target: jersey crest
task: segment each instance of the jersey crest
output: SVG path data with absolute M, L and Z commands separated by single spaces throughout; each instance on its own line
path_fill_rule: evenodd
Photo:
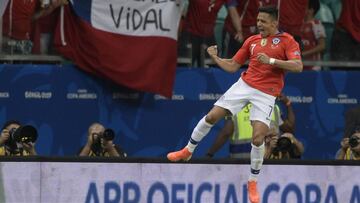
M 280 43 L 280 39 L 276 37 L 277 38 L 273 38 L 272 41 L 273 44 L 276 45 Z
M 260 41 L 261 46 L 266 46 L 267 42 L 267 40 L 268 39 L 265 38 L 261 39 L 261 43 Z

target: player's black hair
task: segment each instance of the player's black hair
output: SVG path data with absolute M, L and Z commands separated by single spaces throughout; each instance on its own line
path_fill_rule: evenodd
M 274 20 L 277 20 L 278 18 L 278 9 L 274 6 L 262 6 L 264 7 L 260 7 L 258 10 L 259 13 L 262 12 L 269 14 L 272 18 L 273 17 Z

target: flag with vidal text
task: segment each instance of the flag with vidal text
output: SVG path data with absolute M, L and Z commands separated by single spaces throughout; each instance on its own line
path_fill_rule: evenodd
M 172 90 L 174 82 L 177 59 L 177 33 L 181 10 L 180 6 L 177 0 L 72 0 L 70 4 L 62 8 L 61 15 L 55 34 L 55 45 L 57 49 L 62 55 L 71 60 L 80 68 L 85 71 L 100 77 L 111 80 L 120 85 L 136 90 L 155 93 L 170 97 L 172 94 Z

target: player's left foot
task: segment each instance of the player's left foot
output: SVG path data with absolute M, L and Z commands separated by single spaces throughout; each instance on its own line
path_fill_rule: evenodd
M 248 181 L 248 196 L 251 203 L 259 203 L 260 201 L 259 192 L 258 194 L 257 186 L 257 182 L 255 181 Z
M 182 160 L 185 161 L 191 160 L 190 159 L 192 155 L 193 154 L 189 151 L 187 147 L 184 147 L 182 150 L 173 152 L 167 154 L 167 157 L 170 161 L 175 162 Z

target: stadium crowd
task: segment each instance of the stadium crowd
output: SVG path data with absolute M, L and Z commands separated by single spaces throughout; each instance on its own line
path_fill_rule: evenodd
M 205 67 L 209 61 L 205 50 L 210 45 L 217 44 L 223 57 L 232 57 L 247 38 L 257 32 L 256 25 L 256 17 L 257 11 L 260 6 L 272 5 L 278 7 L 280 13 L 279 17 L 280 29 L 293 35 L 302 47 L 303 60 L 318 60 L 358 61 L 360 57 L 360 32 L 358 28 L 360 17 L 358 11 L 360 6 L 357 0 L 290 0 L 284 1 L 276 0 L 188 0 L 184 2 L 184 7 L 179 27 L 178 48 L 179 64 L 183 64 L 183 59 L 191 59 L 189 65 L 193 67 Z M 22 1 L 6 0 L 3 4 L 0 13 L 2 17 L 2 54 L 57 54 L 52 47 L 52 37 L 59 18 L 60 6 L 68 3 L 67 0 L 26 0 Z M 306 66 L 305 70 L 321 70 L 320 66 Z

